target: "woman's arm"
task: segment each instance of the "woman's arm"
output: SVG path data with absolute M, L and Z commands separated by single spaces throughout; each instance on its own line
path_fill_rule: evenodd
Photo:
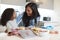
M 23 23 L 22 19 L 23 15 L 24 14 L 19 14 L 19 15 L 16 19 L 16 21 L 19 27 L 22 26 L 24 26 Z
M 22 20 L 22 18 L 23 14 L 19 14 L 17 18 L 16 19 L 17 24 L 19 24 Z

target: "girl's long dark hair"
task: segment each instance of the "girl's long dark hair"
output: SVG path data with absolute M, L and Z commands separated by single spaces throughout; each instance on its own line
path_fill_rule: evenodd
M 29 26 L 29 21 L 33 19 L 35 19 L 35 23 L 37 23 L 37 22 L 36 18 L 40 16 L 38 11 L 37 4 L 35 3 L 28 3 L 25 8 L 30 7 L 32 10 L 32 16 L 30 17 L 29 18 L 26 12 L 26 9 L 23 16 L 23 22 L 26 28 L 27 27 Z
M 14 9 L 12 8 L 7 8 L 7 10 L 6 8 L 2 14 L 1 19 L 1 25 L 6 26 L 7 22 L 12 19 L 11 18 L 13 15 Z

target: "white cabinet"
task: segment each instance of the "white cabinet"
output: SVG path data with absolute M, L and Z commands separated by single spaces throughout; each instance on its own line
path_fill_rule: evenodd
M 16 5 L 22 6 L 25 5 L 26 1 L 27 0 L 1 0 L 1 3 L 4 4 Z
M 25 6 L 26 3 L 26 0 L 1 0 L 1 2 L 3 4 L 19 5 L 19 6 Z M 42 2 L 42 4 L 39 5 L 39 7 L 41 7 L 41 8 L 53 9 L 54 6 L 54 0 L 39 0 L 39 2 Z M 31 1 L 32 1 L 32 0 Z M 35 1 L 35 0 L 34 0 Z M 37 0 L 36 0 L 37 1 Z
M 39 1 L 43 3 L 39 5 L 39 7 L 49 9 L 54 9 L 54 0 L 41 0 Z
M 1 4 L 1 0 L 0 0 L 0 4 Z
M 50 9 L 54 9 L 54 0 L 29 0 L 30 3 L 31 1 L 36 2 L 39 6 L 41 8 Z

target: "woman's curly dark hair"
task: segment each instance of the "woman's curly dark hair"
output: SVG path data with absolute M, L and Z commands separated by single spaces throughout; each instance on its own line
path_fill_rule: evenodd
M 2 14 L 1 19 L 1 25 L 6 26 L 7 22 L 12 19 L 11 18 L 13 15 L 14 9 L 12 8 L 7 8 L 7 10 L 6 8 Z

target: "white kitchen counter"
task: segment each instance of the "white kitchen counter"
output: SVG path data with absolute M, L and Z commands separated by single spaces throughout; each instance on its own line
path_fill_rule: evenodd
M 2 36 L 0 33 L 0 40 L 60 40 L 60 26 L 58 27 L 58 26 L 53 29 L 59 32 L 59 34 L 49 34 L 49 36 L 45 36 L 44 38 L 44 36 L 40 37 L 36 36 L 36 37 L 24 39 L 14 36 L 7 36 L 6 34 L 2 33 Z M 48 34 L 47 33 L 47 35 L 48 35 Z
M 0 36 L 0 40 L 60 40 L 60 34 L 50 34 L 50 36 L 49 37 L 45 36 L 47 37 L 38 37 L 28 38 L 30 39 L 26 38 L 28 39 L 24 39 L 14 36 L 7 36 L 6 34 L 2 36 Z

